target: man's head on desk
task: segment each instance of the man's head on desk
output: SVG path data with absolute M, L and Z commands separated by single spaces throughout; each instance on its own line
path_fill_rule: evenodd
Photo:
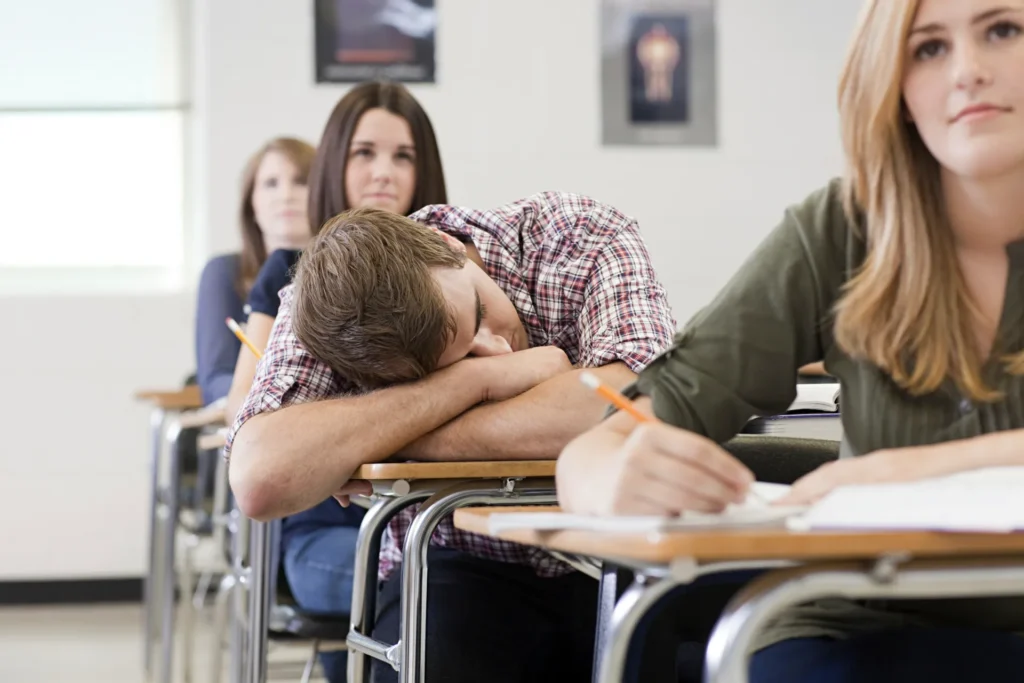
M 309 352 L 354 384 L 369 389 L 414 380 L 471 356 L 496 356 L 527 348 L 529 343 L 516 309 L 502 289 L 488 276 L 475 247 L 404 217 L 380 210 L 366 209 L 342 213 L 329 221 L 301 258 L 296 274 L 293 320 L 295 334 Z

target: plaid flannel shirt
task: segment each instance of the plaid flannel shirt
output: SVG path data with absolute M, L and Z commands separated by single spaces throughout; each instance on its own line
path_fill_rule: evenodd
M 576 367 L 597 367 L 620 361 L 637 373 L 670 343 L 676 327 L 664 288 L 658 280 L 636 222 L 612 207 L 577 194 L 545 192 L 493 210 L 480 211 L 447 205 L 430 205 L 411 215 L 412 220 L 476 246 L 489 276 L 506 293 L 518 312 L 532 346 L 551 345 L 561 348 Z M 228 435 L 227 452 L 240 425 L 255 415 L 291 405 L 351 393 L 355 388 L 302 348 L 291 328 L 292 285 L 281 291 L 281 307 L 251 390 Z M 540 549 L 456 530 L 450 517 L 442 521 L 431 538 L 432 545 L 457 549 L 483 558 L 532 566 L 539 576 L 559 576 L 571 569 Z M 404 539 L 419 506 L 405 509 L 392 520 L 382 539 L 379 578 L 385 580 L 401 561 Z

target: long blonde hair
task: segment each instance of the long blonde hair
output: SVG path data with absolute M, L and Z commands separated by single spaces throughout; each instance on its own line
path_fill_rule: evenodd
M 842 136 L 847 162 L 844 189 L 844 205 L 851 220 L 864 228 L 868 248 L 865 262 L 847 284 L 836 308 L 835 336 L 839 345 L 850 355 L 868 360 L 888 373 L 897 384 L 915 396 L 931 393 L 951 377 L 960 392 L 980 401 L 997 400 L 1001 395 L 986 384 L 982 376 L 983 356 L 975 341 L 974 328 L 978 313 L 961 272 L 943 199 L 939 165 L 907 118 L 902 97 L 902 81 L 907 58 L 906 41 L 921 0 L 866 0 L 841 77 L 838 94 Z M 1007 369 L 1014 374 L 1024 373 L 1024 352 L 1007 358 Z

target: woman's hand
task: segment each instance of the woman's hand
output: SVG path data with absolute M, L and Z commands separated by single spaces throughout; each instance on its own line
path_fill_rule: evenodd
M 654 421 L 640 425 L 633 431 L 620 451 L 614 468 L 613 487 L 608 500 L 608 513 L 622 515 L 636 514 L 676 516 L 686 511 L 721 512 L 729 503 L 742 503 L 754 478 L 749 470 L 714 442 L 702 436 L 662 423 Z
M 848 485 L 906 482 L 940 476 L 968 468 L 959 465 L 948 456 L 955 454 L 946 444 L 874 451 L 868 455 L 837 460 L 822 466 L 798 480 L 787 495 L 776 501 L 776 505 L 808 505 L 817 501 L 837 487 Z
M 685 511 L 717 512 L 744 499 L 753 479 L 752 472 L 712 441 L 693 433 L 656 421 L 635 425 L 630 416 L 620 413 L 570 443 L 559 458 L 557 477 L 559 501 L 566 510 L 591 514 L 675 516 Z

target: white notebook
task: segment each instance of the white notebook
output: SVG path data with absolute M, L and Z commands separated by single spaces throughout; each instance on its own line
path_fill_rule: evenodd
M 1024 466 L 974 470 L 944 477 L 905 483 L 863 485 L 840 487 L 827 495 L 801 515 L 789 519 L 788 526 L 793 529 L 928 530 L 966 532 L 1001 532 L 1024 531 Z
M 840 385 L 836 383 L 801 383 L 797 385 L 797 397 L 787 411 L 802 411 L 839 412 Z
M 561 530 L 571 529 L 628 533 L 656 532 L 687 529 L 740 528 L 768 526 L 784 526 L 786 519 L 802 510 L 802 508 L 771 506 L 766 503 L 781 497 L 789 490 L 789 486 L 759 482 L 755 482 L 752 487 L 757 495 L 751 496 L 742 504 L 732 505 L 720 514 L 711 514 L 688 512 L 679 517 L 671 518 L 656 516 L 602 516 L 561 513 L 494 513 L 489 518 L 489 528 L 491 535 L 512 529 Z

